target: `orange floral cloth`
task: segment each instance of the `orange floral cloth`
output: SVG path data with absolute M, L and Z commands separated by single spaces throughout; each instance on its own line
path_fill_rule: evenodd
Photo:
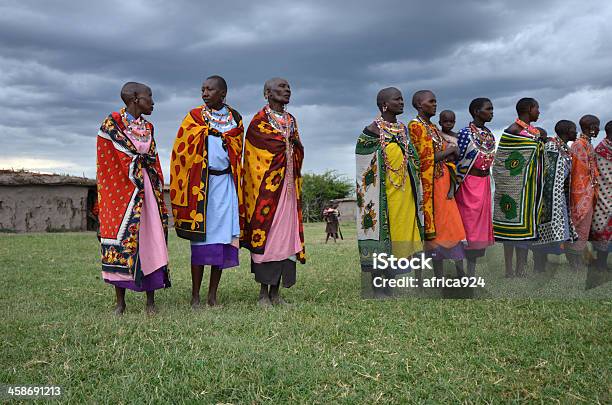
M 175 229 L 179 237 L 195 241 L 206 241 L 206 208 L 209 172 L 207 151 L 208 137 L 215 133 L 222 138 L 228 153 L 234 183 L 240 203 L 241 196 L 242 158 L 243 135 L 244 131 L 241 117 L 238 112 L 227 106 L 237 124 L 235 128 L 221 134 L 209 126 L 202 113 L 204 105 L 191 110 L 184 119 L 178 131 L 171 156 L 170 195 Z
M 582 250 L 586 245 L 589 235 L 596 199 L 597 189 L 595 180 L 598 175 L 596 158 L 594 149 L 587 137 L 581 134 L 579 138 L 573 143 L 570 149 L 572 160 L 570 191 L 570 208 L 571 218 L 578 234 L 578 241 L 572 246 L 576 250 Z
M 434 156 L 433 141 L 425 126 L 418 119 L 413 119 L 408 125 L 409 132 L 411 140 L 416 149 L 420 159 L 420 165 L 422 189 L 422 199 L 424 219 L 424 234 L 425 240 L 433 240 L 436 236 L 436 226 L 434 220 Z
M 264 108 L 255 115 L 248 128 L 245 139 L 244 158 L 243 194 L 242 203 L 240 207 L 241 233 L 241 246 L 249 249 L 252 253 L 263 254 L 265 249 L 267 239 L 276 211 L 280 195 L 285 178 L 285 170 L 287 163 L 287 142 L 293 142 L 293 177 L 296 190 L 300 240 L 302 245 L 302 251 L 296 256 L 300 262 L 305 263 L 304 239 L 301 200 L 301 193 L 302 181 L 301 170 L 304 153 L 296 125 L 289 140 L 285 140 L 283 134 L 271 125 Z M 291 116 L 294 123 L 296 118 Z

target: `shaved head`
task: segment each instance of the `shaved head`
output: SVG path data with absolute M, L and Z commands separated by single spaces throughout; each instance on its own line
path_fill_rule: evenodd
M 207 80 L 211 80 L 215 82 L 220 90 L 225 91 L 227 91 L 227 84 L 226 80 L 222 77 L 218 75 L 213 75 L 208 77 L 207 77 L 205 81 Z
M 455 114 L 453 111 L 449 110 L 443 110 L 439 115 L 440 120 L 442 120 L 445 118 L 455 118 Z
M 264 85 L 264 95 L 267 93 L 265 92 L 271 89 L 271 88 L 279 82 L 288 82 L 286 79 L 278 77 L 274 77 L 266 81 Z
M 564 136 L 570 133 L 570 131 L 571 131 L 576 128 L 575 124 L 571 121 L 567 120 L 561 120 L 556 123 L 556 124 L 554 129 L 556 134 L 560 136 Z
M 433 95 L 434 93 L 430 90 L 419 90 L 413 94 L 412 102 L 413 108 L 418 109 L 421 102 L 427 95 Z
M 147 93 L 152 90 L 146 85 L 141 83 L 135 82 L 128 82 L 123 85 L 121 92 L 121 98 L 126 105 L 130 103 L 140 94 Z
M 611 138 L 612 136 L 612 121 L 609 121 L 605 126 L 605 131 L 608 138 Z
M 399 93 L 401 94 L 400 90 L 394 87 L 386 87 L 388 88 L 384 88 L 378 92 L 376 101 L 379 108 L 380 109 L 382 109 L 383 103 L 384 103 L 390 100 L 391 98 Z
M 532 108 L 538 106 L 538 102 L 533 98 L 522 98 L 517 102 L 516 106 L 516 110 L 518 115 L 529 113 Z
M 580 129 L 584 132 L 588 131 L 593 125 L 599 126 L 600 122 L 600 121 L 597 117 L 593 115 L 587 114 L 582 117 L 579 121 Z

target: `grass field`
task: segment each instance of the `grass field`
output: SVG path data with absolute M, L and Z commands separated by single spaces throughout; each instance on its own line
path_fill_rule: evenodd
M 119 318 L 112 315 L 114 292 L 100 280 L 97 241 L 93 233 L 0 235 L 0 306 L 2 313 L 0 353 L 0 384 L 37 385 L 60 385 L 65 402 L 128 403 L 132 402 L 269 403 L 384 403 L 450 402 L 483 403 L 515 402 L 608 403 L 612 400 L 611 362 L 612 354 L 612 305 L 609 284 L 592 290 L 583 299 L 490 299 L 468 300 L 416 299 L 362 300 L 354 228 L 344 228 L 346 241 L 325 245 L 322 224 L 307 224 L 306 234 L 309 263 L 298 268 L 298 285 L 281 293 L 294 305 L 263 310 L 255 305 L 258 289 L 249 271 L 247 256 L 242 252 L 240 268 L 227 270 L 221 281 L 219 298 L 224 308 L 193 311 L 189 308 L 190 283 L 188 242 L 170 237 L 170 247 L 173 287 L 157 294 L 158 315 L 148 317 L 144 313 L 144 295 L 127 292 L 127 314 Z M 516 292 L 524 290 L 523 280 L 512 280 Z

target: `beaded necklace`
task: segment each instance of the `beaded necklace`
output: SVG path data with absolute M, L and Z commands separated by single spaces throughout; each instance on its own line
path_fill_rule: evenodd
M 231 110 L 227 107 L 228 114 L 223 114 L 218 111 L 215 111 L 206 105 L 202 109 L 202 117 L 207 121 L 216 123 L 223 127 L 233 122 L 233 116 Z
M 552 137 L 549 141 L 554 143 L 557 147 L 559 151 L 559 153 L 566 167 L 569 167 L 571 164 L 571 157 L 570 150 L 567 144 L 561 138 L 557 137 Z
M 130 121 L 127 116 L 127 112 L 126 108 L 122 108 L 120 112 L 125 128 L 125 133 L 135 139 L 136 141 L 144 143 L 148 142 L 151 138 L 151 130 L 146 121 L 141 117 Z
M 535 139 L 539 137 L 540 133 L 540 131 L 536 128 L 526 123 L 518 118 L 515 121 L 515 123 L 528 132 L 527 133 L 526 137 L 527 136 L 532 139 Z
M 490 130 L 485 126 L 481 128 L 476 126 L 473 122 L 470 122 L 469 126 L 471 133 L 471 137 L 474 144 L 477 150 L 481 153 L 486 164 L 490 163 L 494 160 L 495 154 L 495 140 L 494 136 Z
M 400 122 L 393 123 L 385 121 L 382 117 L 378 117 L 375 122 L 379 130 L 379 137 L 384 165 L 387 170 L 399 176 L 401 180 L 398 184 L 393 180 L 393 176 L 388 176 L 390 183 L 394 188 L 404 190 L 407 178 L 408 164 L 408 155 L 410 152 L 406 128 L 404 124 Z M 389 161 L 386 150 L 390 140 L 396 142 L 404 147 L 403 160 L 398 168 L 394 168 Z
M 433 140 L 434 160 L 434 178 L 439 178 L 443 176 L 443 169 L 444 161 L 441 160 L 435 163 L 435 153 L 440 152 L 444 150 L 444 143 L 445 141 L 436 125 L 430 122 L 429 123 L 417 115 L 417 119 L 425 128 L 429 137 Z
M 293 192 L 294 183 L 293 160 L 293 154 L 294 146 L 290 139 L 291 136 L 295 129 L 295 124 L 293 118 L 288 112 L 284 111 L 281 113 L 272 110 L 268 104 L 264 108 L 266 115 L 271 126 L 282 134 L 286 147 L 286 157 L 287 161 L 286 165 L 287 169 L 286 173 L 286 192 Z

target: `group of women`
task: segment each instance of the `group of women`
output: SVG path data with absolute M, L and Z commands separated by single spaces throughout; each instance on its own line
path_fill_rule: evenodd
M 533 98 L 523 98 L 516 104 L 517 118 L 503 133 L 497 146 L 493 132 L 485 125 L 493 119 L 493 104 L 489 98 L 476 98 L 468 105 L 472 121 L 457 133 L 452 132 L 455 116 L 450 110 L 440 113 L 441 130 L 432 120 L 437 111 L 437 99 L 431 90 L 421 90 L 413 94 L 412 104 L 417 114 L 407 125 L 396 118 L 404 112 L 404 100 L 401 91 L 393 87 L 380 90 L 376 100 L 381 114 L 363 130 L 357 141 L 356 154 L 357 175 L 356 188 L 358 212 L 357 224 L 358 242 L 362 270 L 371 273 L 373 278 L 381 276 L 392 277 L 393 270 L 375 268 L 373 258 L 383 252 L 401 259 L 422 251 L 432 258 L 434 275 L 443 276 L 443 260 L 453 260 L 459 276 L 465 276 L 464 259 L 467 263 L 467 276 L 475 275 L 476 261 L 496 240 L 504 243 L 506 277 L 524 276 L 528 250 L 533 249 L 536 272 L 544 269 L 547 254 L 565 252 L 572 267 L 577 270 L 583 266 L 582 256 L 587 240 L 592 240 L 597 253 L 595 266 L 605 268 L 612 232 L 612 169 L 612 121 L 605 126 L 607 137 L 594 149 L 590 142 L 599 132 L 599 119 L 589 114 L 580 119 L 581 134 L 576 140 L 576 125 L 564 119 L 555 126 L 556 136 L 548 137 L 543 129 L 531 126 L 539 117 L 539 105 Z M 517 258 L 514 268 L 513 258 L 515 251 Z
M 403 94 L 396 88 L 385 88 L 378 93 L 377 102 L 380 114 L 359 136 L 356 147 L 358 224 L 357 230 L 362 269 L 374 275 L 373 254 L 385 253 L 407 258 L 424 251 L 432 260 L 435 276 L 443 275 L 443 259 L 454 260 L 458 275 L 465 275 L 463 260 L 467 258 L 467 275 L 475 275 L 476 261 L 496 239 L 505 242 L 506 276 L 523 276 L 528 248 L 533 248 L 536 261 L 543 267 L 547 253 L 558 253 L 563 246 L 574 268 L 580 267 L 580 254 L 590 236 L 595 242 L 598 266 L 605 266 L 611 234 L 612 121 L 605 126 L 607 138 L 594 149 L 590 142 L 599 132 L 599 119 L 588 114 L 580 120 L 581 133 L 578 139 L 575 124 L 561 120 L 555 128 L 557 136 L 548 138 L 543 130 L 530 125 L 539 118 L 539 105 L 534 99 L 521 99 L 517 104 L 517 119 L 504 132 L 497 147 L 493 134 L 486 125 L 493 117 L 493 103 L 487 98 L 475 98 L 468 107 L 473 120 L 457 133 L 452 132 L 455 116 L 448 110 L 440 114 L 441 131 L 432 121 L 437 109 L 436 96 L 429 90 L 417 91 L 411 100 L 417 116 L 406 125 L 396 119 L 404 110 Z M 265 106 L 252 118 L 245 135 L 241 114 L 225 102 L 227 84 L 221 76 L 211 76 L 201 85 L 203 104 L 189 111 L 178 129 L 171 157 L 170 196 L 175 229 L 178 236 L 191 242 L 192 308 L 200 307 L 200 289 L 205 265 L 211 266 L 207 305 L 217 306 L 217 290 L 223 269 L 238 266 L 239 246 L 250 250 L 251 270 L 260 286 L 259 306 L 284 305 L 279 286 L 290 287 L 296 282 L 296 261 L 305 262 L 301 204 L 301 170 L 304 154 L 295 118 L 284 109 L 291 97 L 290 83 L 280 78 L 269 79 L 264 86 Z M 103 280 L 116 288 L 116 314 L 125 312 L 125 290 L 146 291 L 148 312 L 155 312 L 154 290 L 170 286 L 167 245 L 168 215 L 163 196 L 164 180 L 151 123 L 143 118 L 155 109 L 151 89 L 142 83 L 128 82 L 122 88 L 121 97 L 126 106 L 106 117 L 97 136 L 97 183 Z M 517 258 L 516 270 L 511 266 L 515 250 Z M 493 195 L 491 173 L 496 186 Z
M 251 251 L 251 270 L 260 286 L 259 303 L 262 307 L 285 304 L 279 293 L 280 284 L 290 288 L 296 281 L 296 261 L 305 262 L 301 204 L 301 170 L 304 153 L 295 118 L 284 109 L 291 97 L 290 83 L 280 78 L 269 79 L 263 87 L 267 103 L 252 119 L 245 134 L 241 115 L 225 102 L 227 83 L 221 76 L 211 76 L 204 81 L 201 91 L 204 104 L 189 111 L 179 128 L 172 151 L 170 173 L 170 195 L 175 230 L 180 238 L 189 240 L 191 249 L 192 308 L 200 307 L 200 289 L 205 264 L 211 266 L 207 305 L 217 306 L 217 290 L 223 269 L 238 266 L 238 247 L 244 247 Z M 168 212 L 163 199 L 163 176 L 154 138 L 153 125 L 142 117 L 152 113 L 154 104 L 151 89 L 142 83 L 129 82 L 122 87 L 121 94 L 125 107 L 109 115 L 102 124 L 97 139 L 97 170 L 98 200 L 103 279 L 116 288 L 116 314 L 125 312 L 125 289 L 147 292 L 146 312 L 155 312 L 154 290 L 170 286 L 167 245 Z

